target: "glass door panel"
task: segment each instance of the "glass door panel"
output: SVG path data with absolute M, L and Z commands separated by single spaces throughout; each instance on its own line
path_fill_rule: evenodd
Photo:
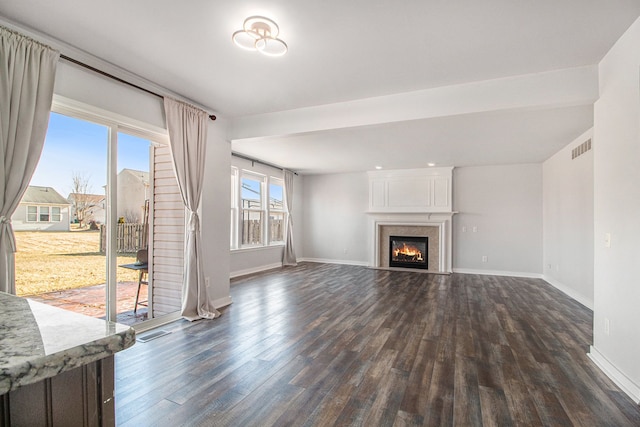
M 16 267 L 16 294 L 94 317 L 104 317 L 106 304 L 106 253 L 101 232 L 105 223 L 105 190 L 107 171 L 107 161 L 108 127 L 56 113 L 51 113 L 48 130 L 40 160 L 29 186 L 18 208 L 12 217 L 18 248 L 15 259 Z
M 117 209 L 116 252 L 118 269 L 116 294 L 117 302 L 117 319 L 118 323 L 133 324 L 149 319 L 149 269 L 148 265 L 150 241 L 149 237 L 150 177 L 150 159 L 151 141 L 119 131 L 117 147 Z

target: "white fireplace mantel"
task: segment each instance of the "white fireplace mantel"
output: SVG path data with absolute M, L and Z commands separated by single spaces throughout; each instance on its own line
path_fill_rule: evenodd
M 429 266 L 429 271 L 444 273 L 452 273 L 452 218 L 455 213 L 452 209 L 452 187 L 453 167 L 434 167 L 432 168 L 401 170 L 385 170 L 368 172 L 369 180 L 369 233 L 370 239 L 369 266 L 381 268 L 380 240 L 381 228 L 385 226 L 418 227 L 436 227 L 438 235 L 438 266 Z

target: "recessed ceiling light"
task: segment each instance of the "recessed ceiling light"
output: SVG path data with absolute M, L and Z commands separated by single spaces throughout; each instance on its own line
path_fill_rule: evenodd
M 431 162 L 427 164 L 430 168 L 431 167 L 436 166 L 434 165 L 436 164 Z
M 381 166 L 375 166 L 375 169 L 380 170 L 384 167 Z

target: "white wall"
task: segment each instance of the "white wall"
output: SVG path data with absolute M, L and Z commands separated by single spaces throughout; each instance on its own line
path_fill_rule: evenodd
M 543 163 L 543 259 L 544 279 L 589 308 L 593 308 L 593 149 L 588 151 L 572 160 L 572 150 L 593 136 L 593 130 L 590 129 Z
M 229 211 L 230 189 L 230 143 L 226 141 L 227 121 L 219 117 L 216 121 L 209 121 L 204 183 L 201 206 L 202 249 L 203 253 L 205 277 L 209 278 L 209 292 L 217 307 L 230 304 L 229 273 L 230 258 L 229 251 L 229 238 L 230 230 Z
M 474 167 L 454 168 L 453 186 L 454 210 L 460 212 L 453 217 L 453 263 L 454 271 L 463 272 L 483 272 L 489 274 L 540 275 L 542 270 L 542 166 L 538 164 Z M 483 256 L 487 256 L 487 262 L 482 261 Z
M 600 97 L 594 109 L 594 294 L 594 343 L 590 354 L 636 401 L 640 400 L 640 199 L 640 21 L 638 19 L 613 47 L 600 63 Z M 605 233 L 611 234 L 611 246 L 605 247 Z M 609 334 L 605 329 L 608 320 Z
M 87 104 L 153 125 L 165 129 L 164 109 L 162 99 L 85 69 L 60 59 L 57 68 L 54 93 Z
M 368 177 L 366 173 L 350 173 L 348 174 L 314 175 L 306 176 L 304 180 L 304 239 L 303 248 L 304 258 L 316 260 L 327 260 L 364 265 L 368 264 L 368 254 L 367 217 L 369 191 L 368 186 Z

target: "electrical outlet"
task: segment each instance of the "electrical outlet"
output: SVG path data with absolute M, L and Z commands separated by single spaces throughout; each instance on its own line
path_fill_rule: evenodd
M 547 267 L 548 269 L 552 269 L 552 264 L 548 264 Z
M 605 318 L 604 321 L 604 329 L 605 335 L 609 335 L 610 333 L 610 322 L 608 318 Z
M 346 247 L 343 251 L 343 252 L 345 255 L 348 254 L 348 250 Z
M 478 230 L 477 226 L 473 226 L 472 230 L 475 234 Z
M 611 233 L 605 233 L 604 242 L 605 249 L 606 248 L 611 248 Z
M 206 288 L 209 288 L 210 286 L 210 279 L 209 277 L 205 277 L 205 284 Z
M 462 226 L 462 232 L 467 232 L 467 227 L 466 226 Z
M 483 255 L 482 258 L 482 262 L 484 263 L 488 262 L 488 257 L 485 255 Z

